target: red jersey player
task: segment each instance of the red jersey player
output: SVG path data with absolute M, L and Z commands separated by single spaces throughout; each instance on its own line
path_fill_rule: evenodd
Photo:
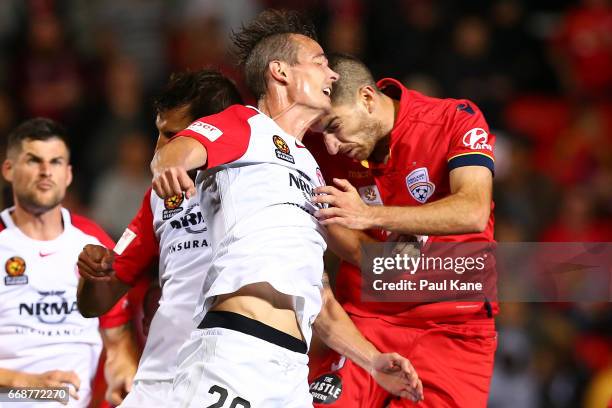
M 330 66 L 341 75 L 334 87 L 332 112 L 321 121 L 326 148 L 331 155 L 340 153 L 362 164 L 352 163 L 343 176 L 357 183 L 358 190 L 347 180 L 334 178 L 335 186 L 318 187 L 314 201 L 334 206 L 317 212 L 323 224 L 336 224 L 360 230 L 377 229 L 394 233 L 420 236 L 429 242 L 493 242 L 492 185 L 494 136 L 490 134 L 483 115 L 471 101 L 431 98 L 407 89 L 394 79 L 383 79 L 376 84 L 366 66 L 351 57 L 339 56 L 331 59 Z M 338 298 L 363 334 L 381 350 L 394 349 L 411 359 L 423 382 L 425 399 L 420 406 L 435 407 L 486 407 L 496 345 L 496 334 L 492 317 L 495 311 L 489 302 L 397 303 L 365 303 L 360 301 L 360 271 L 344 263 L 338 277 Z M 315 370 L 319 375 L 314 381 L 333 376 L 343 389 L 334 402 L 321 401 L 325 406 L 354 407 L 413 406 L 409 400 L 392 400 L 389 394 L 372 383 L 364 372 L 342 357 L 332 355 L 324 365 Z M 334 173 L 322 166 L 325 173 Z

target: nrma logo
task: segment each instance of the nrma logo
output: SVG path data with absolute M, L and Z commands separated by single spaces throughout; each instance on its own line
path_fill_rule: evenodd
M 55 291 L 43 292 L 39 291 L 41 298 L 35 303 L 19 303 L 19 314 L 22 315 L 36 316 L 40 322 L 51 324 L 58 324 L 64 322 L 69 315 L 74 312 L 78 312 L 77 301 L 69 301 L 63 296 L 66 291 Z
M 193 206 L 186 211 L 185 215 L 180 217 L 176 217 L 170 221 L 170 226 L 174 229 L 185 229 L 189 233 L 194 234 L 198 234 L 203 232 L 207 230 L 205 223 L 204 217 L 200 211 L 193 212 Z

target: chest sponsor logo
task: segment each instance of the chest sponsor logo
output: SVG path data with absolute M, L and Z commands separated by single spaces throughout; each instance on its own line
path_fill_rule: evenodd
M 310 385 L 310 392 L 313 398 L 313 402 L 326 405 L 331 404 L 340 398 L 342 391 L 342 380 L 337 374 L 325 374 L 315 379 Z
M 220 129 L 210 124 L 198 121 L 196 121 L 190 125 L 187 129 L 199 134 L 212 142 L 216 141 L 223 133 Z
M 291 172 L 289 174 L 289 187 L 299 190 L 302 194 L 304 198 L 303 203 L 287 203 L 289 204 L 296 205 L 305 211 L 312 215 L 317 209 L 325 208 L 325 204 L 311 202 L 311 198 L 313 195 L 313 190 L 315 187 L 312 183 L 310 177 L 306 174 L 298 170 L 298 175 Z
M 64 296 L 65 291 L 39 291 L 41 298 L 35 303 L 19 303 L 19 314 L 22 315 L 36 316 L 39 321 L 48 324 L 59 324 L 65 321 L 69 314 L 79 311 L 75 300 L 71 301 L 67 300 Z
M 181 206 L 184 200 L 184 193 L 169 197 L 164 200 L 164 204 L 165 208 L 162 214 L 162 218 L 164 221 L 170 219 L 175 215 L 183 211 L 183 209 Z
M 174 229 L 179 230 L 184 228 L 186 232 L 193 234 L 198 234 L 207 231 L 207 227 L 205 224 L 204 217 L 200 211 L 193 211 L 196 207 L 199 209 L 199 205 L 193 205 L 188 208 L 185 215 L 178 218 L 170 221 L 170 226 Z
M 480 128 L 473 128 L 464 134 L 463 139 L 463 144 L 473 150 L 488 150 L 492 151 L 491 145 L 487 143 L 488 141 L 488 133 L 484 129 Z
M 169 255 L 174 253 L 179 252 L 186 250 L 198 248 L 204 248 L 209 246 L 207 240 L 203 239 L 197 239 L 193 240 L 188 240 L 177 243 L 169 246 Z
M 432 196 L 435 190 L 435 183 L 430 182 L 427 168 L 422 167 L 414 170 L 406 177 L 406 182 L 407 188 L 413 198 L 423 204 Z
M 277 135 L 273 135 L 272 139 L 275 146 L 276 147 L 275 152 L 277 158 L 288 162 L 294 164 L 295 162 L 294 158 L 290 153 L 290 149 L 288 145 L 283 138 Z
M 367 186 L 361 187 L 358 190 L 361 197 L 364 202 L 369 205 L 383 205 L 383 203 L 378 189 L 376 185 L 371 185 Z
M 18 256 L 13 256 L 6 261 L 5 266 L 5 271 L 8 276 L 5 276 L 4 281 L 6 286 L 17 285 L 23 285 L 28 283 L 28 278 L 25 274 L 26 268 L 26 263 L 24 259 Z

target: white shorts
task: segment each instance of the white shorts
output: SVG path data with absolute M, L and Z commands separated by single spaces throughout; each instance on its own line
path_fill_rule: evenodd
M 172 380 L 135 380 L 133 384 L 132 389 L 123 401 L 118 407 L 119 408 L 159 407 L 167 405 L 172 389 Z
M 173 386 L 171 407 L 184 408 L 190 407 L 197 408 L 213 406 L 227 408 L 312 408 L 312 401 L 307 380 L 308 372 L 308 358 L 306 354 L 293 351 L 253 336 L 229 329 L 216 327 L 194 331 L 190 340 L 179 353 L 179 365 Z

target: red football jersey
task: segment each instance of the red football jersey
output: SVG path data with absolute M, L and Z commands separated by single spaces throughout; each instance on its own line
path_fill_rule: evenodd
M 387 164 L 362 162 L 358 163 L 345 157 L 330 156 L 322 150 L 322 139 L 313 135 L 308 140 L 308 145 L 317 159 L 329 184 L 331 177 L 346 178 L 357 188 L 366 203 L 391 206 L 414 206 L 436 201 L 450 194 L 449 172 L 461 166 L 485 166 L 494 172 L 494 138 L 482 114 L 475 104 L 467 100 L 431 98 L 406 88 L 394 79 L 383 79 L 376 84 L 384 93 L 400 102 L 400 107 L 391 136 L 390 147 L 391 153 Z M 485 305 L 481 302 L 448 302 L 425 304 L 405 302 L 361 302 L 361 271 L 353 265 L 343 262 L 337 278 L 336 295 L 347 311 L 359 315 L 384 317 L 389 320 L 396 320 L 444 317 L 484 311 Z M 494 218 L 492 210 L 486 229 L 481 233 L 428 237 L 427 242 L 472 242 L 493 241 Z M 369 201 L 363 196 L 375 187 L 376 202 Z M 374 236 L 382 239 L 383 235 L 373 232 Z

